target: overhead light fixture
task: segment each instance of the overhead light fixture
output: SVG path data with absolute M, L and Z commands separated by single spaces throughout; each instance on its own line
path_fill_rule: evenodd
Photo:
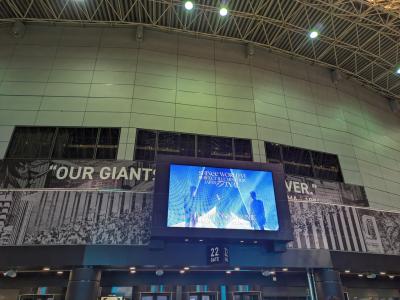
M 187 267 L 182 268 L 187 271 L 188 270 L 191 268 L 189 267 L 185 266 Z
M 310 31 L 309 36 L 311 39 L 314 39 L 318 37 L 319 36 L 319 32 L 315 30 L 311 30 L 313 31 Z
M 136 270 L 136 267 L 135 266 L 131 266 L 130 268 L 129 266 L 129 270 Z
M 184 241 L 187 242 L 190 240 L 187 238 L 185 238 Z
M 360 278 L 364 276 L 363 274 L 358 274 L 358 278 L 359 276 Z
M 288 270 L 288 268 L 283 268 L 282 271 L 287 272 Z
M 184 5 L 186 10 L 188 10 L 188 11 L 192 10 L 194 6 L 192 1 L 185 1 L 185 4 Z
M 400 66 L 398 67 L 397 68 L 395 72 L 397 75 L 400 75 Z
M 155 272 L 156 276 L 162 276 L 164 273 L 165 272 L 161 269 L 157 269 Z
M 135 269 L 131 269 L 130 272 L 131 274 L 135 274 L 136 272 L 136 270 Z
M 383 271 L 378 274 L 382 275 L 386 275 L 386 272 L 383 272 Z
M 240 240 L 240 243 L 244 243 L 244 240 Z
M 3 273 L 4 277 L 15 278 L 17 275 L 17 271 L 15 270 L 10 269 L 12 270 L 8 270 Z
M 46 271 L 50 271 L 50 268 L 48 267 L 43 267 L 42 270 L 48 272 Z
M 256 240 L 252 243 L 257 244 L 259 242 Z
M 185 269 L 184 271 L 183 269 L 179 271 L 180 274 L 184 274 L 185 273 Z
M 199 242 L 203 242 L 203 239 L 199 239 Z
M 274 271 L 270 271 L 270 272 L 271 275 L 275 275 L 276 272 Z
M 235 267 L 234 270 L 236 271 L 240 271 L 240 267 Z
M 391 279 L 395 279 L 393 278 L 396 276 L 392 275 L 387 276 Z
M 229 274 L 231 274 L 231 272 L 232 271 L 228 270 L 224 273 Z
M 57 275 L 63 275 L 64 272 L 62 271 L 57 271 Z
M 346 270 L 343 272 L 347 273 L 350 273 L 350 270 Z
M 226 16 L 228 13 L 228 11 L 226 7 L 221 7 L 219 11 L 220 16 Z

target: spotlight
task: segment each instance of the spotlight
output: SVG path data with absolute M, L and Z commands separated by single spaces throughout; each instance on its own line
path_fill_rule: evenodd
M 184 239 L 185 242 L 189 242 L 189 239 L 187 238 Z
M 240 243 L 244 243 L 244 240 L 240 240 Z
M 182 268 L 187 271 L 188 270 L 191 268 L 189 267 L 185 266 L 187 267 Z
M 131 266 L 130 268 L 129 266 L 129 270 L 136 270 L 136 267 L 135 266 Z
M 17 275 L 17 271 L 15 270 L 7 270 L 7 271 L 3 273 L 4 277 L 15 278 Z
M 180 270 L 179 272 L 180 274 L 184 274 L 185 272 L 185 270 Z
M 252 243 L 257 244 L 259 242 L 256 240 Z
M 135 274 L 136 272 L 136 270 L 135 269 L 131 269 L 130 272 L 131 274 Z
M 232 271 L 228 270 L 224 273 L 229 274 L 231 274 L 231 272 Z
M 358 278 L 359 276 L 360 278 L 364 276 L 363 274 L 358 274 Z
M 391 279 L 395 279 L 393 278 L 396 276 L 392 275 L 387 276 Z
M 184 5 L 186 10 L 190 10 L 189 11 L 193 9 L 193 5 L 194 6 L 192 1 L 186 1 Z
M 312 39 L 314 39 L 318 37 L 319 36 L 319 32 L 315 30 L 313 30 L 309 33 L 309 37 Z
M 287 272 L 288 270 L 288 268 L 283 268 L 282 271 Z
M 234 270 L 236 271 L 240 271 L 240 268 L 239 267 L 235 267 Z
M 260 273 L 265 277 L 269 277 L 268 276 L 276 274 L 274 273 L 276 272 L 265 270 Z
M 347 273 L 350 273 L 350 270 L 346 270 L 343 272 Z
M 63 275 L 63 271 L 57 271 L 57 275 Z
M 395 72 L 397 75 L 400 75 L 400 67 L 398 67 Z
M 164 273 L 165 272 L 161 269 L 157 269 L 155 272 L 156 276 L 162 276 Z
M 199 239 L 199 242 L 203 242 L 203 239 Z
M 272 275 L 275 275 L 277 273 L 274 271 L 270 271 L 271 276 Z
M 383 271 L 378 274 L 382 275 L 386 275 L 386 272 L 383 272 Z
M 49 267 L 48 267 L 43 267 L 42 270 L 46 272 L 51 270 L 50 269 Z
M 228 11 L 226 7 L 221 7 L 219 12 L 220 16 L 226 16 L 228 13 Z

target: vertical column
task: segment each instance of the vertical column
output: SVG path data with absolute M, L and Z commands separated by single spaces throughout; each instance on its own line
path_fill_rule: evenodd
M 344 300 L 344 295 L 340 275 L 340 273 L 332 269 L 317 269 L 314 273 L 316 292 L 318 300 Z
M 96 300 L 98 296 L 99 290 L 100 285 L 101 271 L 90 268 L 78 268 L 71 271 L 68 284 L 65 300 Z

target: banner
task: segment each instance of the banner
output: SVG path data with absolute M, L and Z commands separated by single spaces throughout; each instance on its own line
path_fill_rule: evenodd
M 400 255 L 400 213 L 373 210 L 371 209 L 339 205 L 298 201 L 290 201 L 289 205 L 294 233 L 294 240 L 291 247 L 295 248 L 310 249 L 326 249 L 340 251 L 346 251 L 363 252 L 396 255 Z

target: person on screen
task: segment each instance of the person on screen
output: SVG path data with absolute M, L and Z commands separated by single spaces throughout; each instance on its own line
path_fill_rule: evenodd
M 251 199 L 252 199 L 250 204 L 251 212 L 251 218 L 252 222 L 251 223 L 253 228 L 255 229 L 264 230 L 264 227 L 266 223 L 265 213 L 264 206 L 262 201 L 258 199 L 255 191 L 250 192 Z
M 185 223 L 185 227 L 195 227 L 197 222 L 197 215 L 195 207 L 195 202 L 197 198 L 196 195 L 196 188 L 195 186 L 191 186 L 189 192 L 184 198 L 184 207 Z

